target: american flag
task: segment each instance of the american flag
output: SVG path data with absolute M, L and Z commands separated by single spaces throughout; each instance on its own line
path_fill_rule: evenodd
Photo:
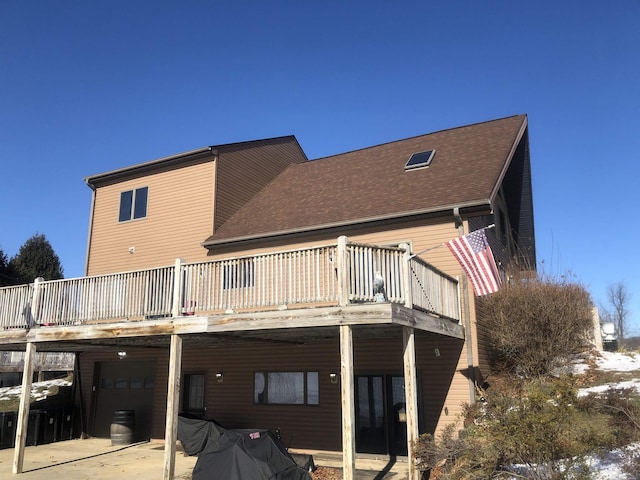
M 487 241 L 484 229 L 480 229 L 447 242 L 447 246 L 459 262 L 472 284 L 476 296 L 480 296 L 496 292 L 500 287 L 501 283 L 501 279 L 497 269 L 491 249 Z

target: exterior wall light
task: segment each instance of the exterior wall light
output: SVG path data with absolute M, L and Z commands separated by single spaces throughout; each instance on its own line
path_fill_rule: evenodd
M 223 373 L 219 372 L 215 374 L 215 376 L 218 383 L 222 383 L 224 379 Z
M 127 357 L 127 352 L 125 351 L 118 351 L 117 354 L 120 360 L 122 360 Z
M 335 384 L 338 383 L 338 375 L 335 373 L 330 373 L 330 375 L 329 375 L 331 383 Z

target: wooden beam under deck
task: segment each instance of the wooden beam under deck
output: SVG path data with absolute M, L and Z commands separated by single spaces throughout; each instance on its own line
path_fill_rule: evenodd
M 51 326 L 28 329 L 12 329 L 0 331 L 0 350 L 21 350 L 28 343 L 55 345 L 60 342 L 69 344 L 87 342 L 98 344 L 119 339 L 139 339 L 142 347 L 145 343 L 144 339 L 148 338 L 150 345 L 153 338 L 169 337 L 173 335 L 216 334 L 243 334 L 240 332 L 259 332 L 262 339 L 269 339 L 272 334 L 275 340 L 285 332 L 290 332 L 297 329 L 308 329 L 310 335 L 327 327 L 335 327 L 344 325 L 357 326 L 403 326 L 455 338 L 464 339 L 464 328 L 456 322 L 392 303 L 375 303 L 342 306 L 296 309 L 259 312 L 229 313 L 204 316 L 187 316 L 135 321 L 118 321 L 110 323 L 90 324 L 74 326 Z

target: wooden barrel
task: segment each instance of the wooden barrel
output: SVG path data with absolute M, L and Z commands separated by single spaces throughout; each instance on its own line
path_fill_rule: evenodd
M 113 413 L 113 417 L 110 429 L 111 445 L 127 445 L 133 443 L 133 436 L 135 429 L 135 410 L 115 410 Z

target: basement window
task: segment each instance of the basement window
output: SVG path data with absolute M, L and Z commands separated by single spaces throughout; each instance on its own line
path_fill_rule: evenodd
M 435 155 L 435 149 L 431 149 L 423 152 L 413 153 L 410 158 L 407 162 L 405 166 L 405 171 L 421 168 L 426 168 L 431 164 L 432 160 Z
M 319 405 L 319 376 L 318 372 L 299 372 L 256 372 L 254 375 L 254 404 L 278 404 Z
M 200 415 L 204 414 L 205 410 L 204 396 L 205 392 L 205 374 L 184 374 L 184 383 L 182 392 L 183 410 L 189 414 Z

